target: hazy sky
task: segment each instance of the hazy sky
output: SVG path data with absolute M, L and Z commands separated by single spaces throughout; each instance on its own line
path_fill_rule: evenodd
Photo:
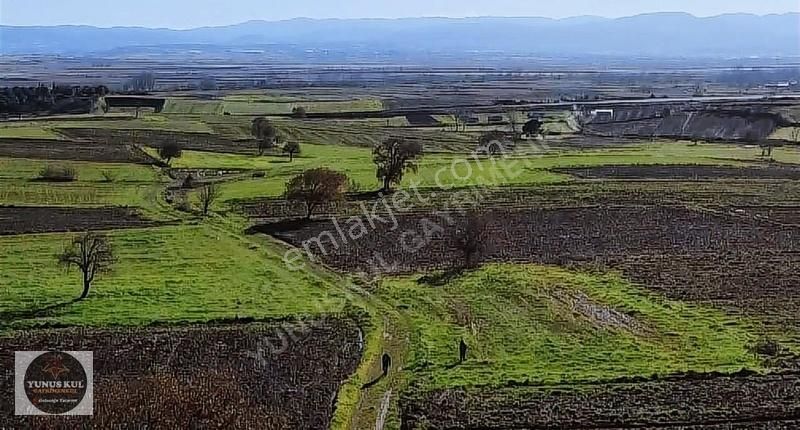
M 543 16 L 557 18 L 580 15 L 596 15 L 610 17 L 628 16 L 641 13 L 665 11 L 681 11 L 700 16 L 710 16 L 724 13 L 741 12 L 761 14 L 796 12 L 800 9 L 800 0 L 542 0 L 280 0 L 97 0 L 0 0 L 0 23 L 10 25 L 34 25 L 85 24 L 99 26 L 132 25 L 154 27 L 187 28 L 202 26 L 232 24 L 256 19 L 277 20 L 299 17 L 324 18 L 352 18 L 375 17 L 390 18 L 428 16 L 464 17 L 475 16 Z

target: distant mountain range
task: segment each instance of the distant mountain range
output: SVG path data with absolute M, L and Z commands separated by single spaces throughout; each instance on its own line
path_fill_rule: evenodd
M 747 57 L 800 56 L 800 13 L 760 16 L 745 14 L 732 14 L 701 18 L 682 13 L 655 13 L 615 19 L 585 16 L 564 19 L 489 17 L 456 19 L 448 18 L 368 19 L 295 19 L 275 22 L 253 21 L 235 25 L 181 30 L 123 27 L 103 28 L 84 26 L 20 27 L 0 25 L 0 54 L 58 54 L 73 55 L 100 54 L 123 48 L 183 45 L 226 47 L 244 49 L 278 45 L 302 49 L 355 49 L 380 52 L 426 52 L 473 53 L 477 51 L 550 55 L 600 55 L 666 57 Z

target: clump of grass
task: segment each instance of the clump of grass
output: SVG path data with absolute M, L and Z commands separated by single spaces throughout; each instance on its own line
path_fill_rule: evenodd
M 104 182 L 109 183 L 113 183 L 116 179 L 116 175 L 113 171 L 109 170 L 103 170 L 101 173 Z
M 754 344 L 750 346 L 750 350 L 755 354 L 767 357 L 776 357 L 782 354 L 783 348 L 778 342 L 772 339 L 768 338 L 763 338 Z
M 348 186 L 348 191 L 352 192 L 353 193 L 358 193 L 364 190 L 364 186 L 360 183 L 354 179 L 350 179 Z
M 40 170 L 38 179 L 43 181 L 54 182 L 72 182 L 77 180 L 77 172 L 74 168 L 67 166 L 46 165 L 45 167 Z

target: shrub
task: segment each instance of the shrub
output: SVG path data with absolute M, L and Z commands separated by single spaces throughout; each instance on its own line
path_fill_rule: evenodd
M 293 117 L 299 119 L 301 119 L 306 118 L 307 114 L 307 111 L 305 107 L 300 106 L 298 107 L 293 108 L 292 113 Z
M 762 339 L 755 344 L 750 347 L 753 353 L 763 356 L 772 357 L 777 357 L 782 353 L 783 349 L 781 345 L 777 342 L 771 339 Z
M 103 178 L 104 182 L 110 183 L 115 181 L 116 177 L 116 175 L 113 171 L 107 170 L 102 170 L 101 174 Z
M 66 166 L 59 166 L 47 165 L 39 172 L 39 179 L 46 181 L 59 182 L 71 182 L 77 180 L 77 173 L 74 168 Z
M 187 175 L 182 184 L 182 188 L 186 189 L 190 189 L 195 187 L 196 181 L 193 175 L 189 174 L 190 175 Z
M 364 188 L 360 183 L 353 179 L 352 178 L 349 182 L 348 187 L 348 191 L 354 193 L 358 193 L 364 190 Z

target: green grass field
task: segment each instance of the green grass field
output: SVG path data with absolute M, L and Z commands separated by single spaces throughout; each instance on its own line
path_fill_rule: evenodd
M 409 369 L 425 388 L 517 383 L 554 384 L 565 382 L 605 380 L 628 376 L 662 375 L 685 371 L 736 371 L 742 368 L 758 368 L 759 364 L 747 348 L 757 339 L 748 323 L 726 315 L 720 311 L 692 306 L 660 298 L 644 291 L 611 274 L 602 275 L 570 272 L 559 268 L 528 265 L 493 264 L 462 275 L 443 286 L 434 286 L 418 283 L 418 276 L 385 279 L 378 290 L 379 297 L 396 307 L 409 319 L 412 327 Z M 469 360 L 462 365 L 457 365 L 459 340 L 463 338 L 470 345 Z
M 66 234 L 27 235 L 0 238 L 0 316 L 0 325 L 16 329 L 46 324 L 60 324 L 85 326 L 142 325 L 157 322 L 182 323 L 241 317 L 274 318 L 335 313 L 343 309 L 345 301 L 333 286 L 311 273 L 290 272 L 284 265 L 279 254 L 264 246 L 254 250 L 251 243 L 222 229 L 208 225 L 178 226 L 113 232 L 110 237 L 119 261 L 110 274 L 99 276 L 88 299 L 78 303 L 70 303 L 82 291 L 79 272 L 66 272 L 55 264 L 55 257 L 72 235 Z M 28 317 L 38 310 L 52 306 L 56 307 L 35 319 Z
M 55 161 L 0 157 L 0 180 L 34 180 L 39 176 L 39 172 L 46 166 L 62 166 L 74 169 L 77 173 L 77 183 L 89 182 L 105 182 L 104 172 L 110 173 L 114 182 L 127 183 L 152 183 L 161 181 L 161 174 L 153 167 L 144 165 L 120 163 L 101 163 L 77 161 Z
M 793 142 L 795 141 L 795 136 L 797 132 L 796 130 L 800 130 L 800 127 L 783 127 L 776 130 L 770 137 L 772 139 L 781 139 Z M 800 135 L 796 136 L 800 137 Z
M 209 101 L 188 99 L 168 98 L 161 113 L 168 114 L 194 114 L 215 115 L 219 115 L 223 113 L 223 101 Z
M 693 146 L 682 143 L 647 143 L 613 150 L 570 151 L 540 155 L 516 156 L 502 159 L 478 158 L 453 154 L 428 154 L 420 160 L 418 173 L 408 172 L 403 185 L 417 184 L 421 187 L 446 187 L 531 185 L 562 182 L 572 180 L 569 176 L 553 173 L 547 169 L 562 167 L 577 167 L 613 164 L 688 164 L 739 165 L 758 161 L 759 150 L 731 145 L 703 145 Z M 221 201 L 278 196 L 284 192 L 286 181 L 303 170 L 315 167 L 328 167 L 345 173 L 365 190 L 376 189 L 379 185 L 375 172 L 370 149 L 333 145 L 307 145 L 302 145 L 303 153 L 291 163 L 283 155 L 256 156 L 184 151 L 183 156 L 173 162 L 175 167 L 195 168 L 246 169 L 265 171 L 265 178 L 240 180 L 223 184 Z M 789 161 L 800 158 L 800 152 L 787 148 L 778 148 L 774 155 L 777 159 Z
M 43 123 L 25 123 L 21 124 L 7 125 L 0 126 L 0 138 L 17 138 L 40 139 L 57 139 L 61 137 L 54 131 Z
M 384 107 L 381 100 L 372 98 L 345 100 L 323 100 L 288 98 L 283 97 L 279 98 L 263 95 L 253 94 L 251 95 L 234 95 L 225 97 L 222 109 L 232 115 L 267 115 L 290 114 L 297 107 L 304 107 L 308 113 L 349 112 L 382 111 Z
M 158 170 L 150 166 L 116 163 L 100 163 L 69 161 L 54 161 L 0 158 L 0 204 L 7 205 L 93 206 L 115 205 L 140 207 L 153 213 L 161 211 L 156 208 L 158 196 L 164 185 L 164 179 Z M 75 181 L 64 183 L 45 182 L 37 180 L 40 170 L 48 165 L 74 168 L 78 176 Z M 112 181 L 108 182 L 103 173 L 108 173 Z

